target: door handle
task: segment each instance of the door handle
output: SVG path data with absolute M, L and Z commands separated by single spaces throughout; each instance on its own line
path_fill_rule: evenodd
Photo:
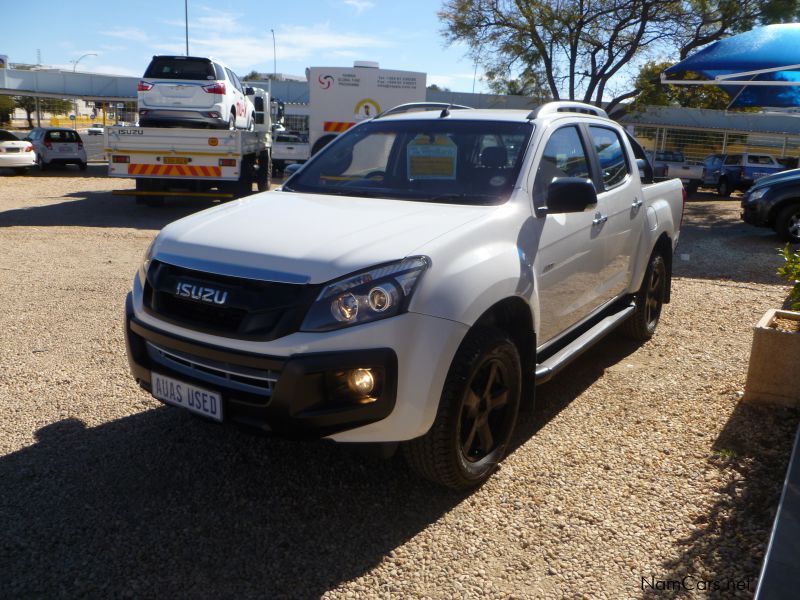
M 636 209 L 640 208 L 643 204 L 643 202 L 642 200 L 637 198 L 634 201 L 631 205 L 632 208 Z
M 604 215 L 600 213 L 596 213 L 594 218 L 592 222 L 593 225 L 599 225 L 604 223 L 608 220 L 608 216 Z

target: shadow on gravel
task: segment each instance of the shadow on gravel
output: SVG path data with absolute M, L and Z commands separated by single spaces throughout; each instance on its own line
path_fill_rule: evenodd
M 523 409 L 509 452 L 513 452 L 553 419 L 577 397 L 602 377 L 607 369 L 619 363 L 639 349 L 641 344 L 618 334 L 611 334 L 568 366 L 550 381 L 536 388 L 534 409 L 530 410 L 529 405 Z
M 162 207 L 149 207 L 136 204 L 132 196 L 114 196 L 109 192 L 81 192 L 64 195 L 75 199 L 58 203 L 22 209 L 14 209 L 0 212 L 0 227 L 21 226 L 66 226 L 111 227 L 146 229 L 160 229 L 170 222 L 215 205 L 215 201 L 205 199 L 169 198 Z
M 683 547 L 683 554 L 679 560 L 663 564 L 661 570 L 666 581 L 681 581 L 686 575 L 695 575 L 697 579 L 719 582 L 720 589 L 710 588 L 701 595 L 714 598 L 728 598 L 733 596 L 729 581 L 745 581 L 751 595 L 755 592 L 757 581 L 768 543 L 790 455 L 795 432 L 800 421 L 800 412 L 785 408 L 755 406 L 739 402 L 715 443 L 708 464 L 726 473 L 716 487 L 717 499 L 706 512 L 695 515 L 694 524 L 697 529 L 688 537 L 677 542 L 678 547 Z M 645 590 L 644 598 L 664 598 L 666 592 Z
M 675 276 L 719 280 L 723 285 L 725 280 L 746 283 L 780 284 L 775 271 L 782 262 L 775 249 L 784 245 L 771 229 L 752 226 L 740 220 L 738 216 L 738 205 L 733 203 L 736 212 L 725 211 L 716 197 L 713 202 L 687 202 L 685 209 L 685 217 L 673 267 Z
M 80 420 L 67 419 L 38 430 L 36 444 L 0 459 L 0 565 L 0 589 L 9 597 L 316 597 L 340 583 L 366 573 L 402 543 L 428 526 L 464 499 L 412 477 L 401 463 L 379 462 L 334 444 L 290 442 L 253 437 L 230 428 L 206 424 L 176 409 L 160 408 L 93 428 L 86 428 Z M 375 593 L 399 592 L 399 582 L 392 582 Z

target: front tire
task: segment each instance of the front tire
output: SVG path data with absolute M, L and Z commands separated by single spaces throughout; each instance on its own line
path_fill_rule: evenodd
M 726 178 L 721 178 L 718 183 L 717 187 L 717 191 L 718 195 L 722 197 L 726 197 L 730 196 L 731 190 L 728 182 Z
M 505 455 L 516 425 L 521 397 L 521 364 L 517 348 L 503 331 L 493 328 L 480 328 L 469 333 L 456 354 L 446 379 L 435 421 L 428 433 L 405 444 L 403 450 L 409 466 L 420 475 L 441 485 L 457 490 L 471 489 L 485 482 Z
M 640 289 L 636 295 L 634 312 L 622 325 L 621 330 L 628 337 L 640 341 L 647 341 L 653 336 L 659 321 L 667 290 L 668 273 L 664 257 L 657 251 L 652 254 Z
M 793 204 L 783 209 L 779 214 L 775 221 L 775 231 L 782 240 L 792 243 L 800 243 L 800 204 Z

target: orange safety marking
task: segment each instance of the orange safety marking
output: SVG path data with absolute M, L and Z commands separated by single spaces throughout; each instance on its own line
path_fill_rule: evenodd
M 323 127 L 325 132 L 337 132 L 337 133 L 345 131 L 351 127 L 356 124 L 353 122 L 333 122 L 325 121 Z
M 135 164 L 128 164 L 128 175 L 169 176 L 174 175 L 183 176 L 216 177 L 221 177 L 221 168 L 217 166 L 199 166 L 177 165 L 157 165 Z

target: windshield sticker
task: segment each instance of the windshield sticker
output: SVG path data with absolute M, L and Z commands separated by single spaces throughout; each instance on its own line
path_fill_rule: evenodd
M 410 180 L 456 180 L 457 155 L 457 148 L 454 142 L 446 135 L 437 135 L 419 134 L 407 147 L 407 172 Z

